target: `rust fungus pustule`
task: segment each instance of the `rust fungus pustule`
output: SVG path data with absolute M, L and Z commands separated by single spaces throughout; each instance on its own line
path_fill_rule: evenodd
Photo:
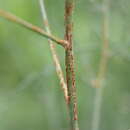
M 65 7 L 66 11 L 65 18 L 68 18 L 66 17 L 71 16 L 73 11 L 74 5 L 72 2 L 69 2 L 69 5 L 67 2 Z

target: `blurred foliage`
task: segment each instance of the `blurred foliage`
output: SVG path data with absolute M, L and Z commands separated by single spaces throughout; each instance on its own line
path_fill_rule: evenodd
M 46 39 L 17 25 L 11 23 L 1 18 L 0 19 L 0 130 L 63 130 L 67 130 L 68 124 L 67 120 L 68 118 L 64 99 L 55 70 L 48 44 Z M 130 83 L 129 79 L 130 75 L 130 35 L 130 0 L 120 0 L 114 1 L 110 0 L 109 19 L 109 53 L 110 55 L 104 87 L 103 101 L 101 113 L 101 117 L 100 130 L 126 130 L 130 129 Z M 74 17 L 74 40 L 75 62 L 77 88 L 79 113 L 79 123 L 81 130 L 90 130 L 91 128 L 92 117 L 95 88 L 92 87 L 92 81 L 96 79 L 100 58 L 102 43 L 102 35 L 101 31 L 102 26 L 101 7 L 102 0 L 80 0 L 76 2 L 76 7 Z M 37 0 L 0 0 L 0 8 L 7 10 L 38 26 L 43 27 L 39 6 Z M 63 38 L 64 36 L 64 1 L 60 0 L 45 0 L 46 7 L 52 31 L 57 36 Z M 60 60 L 62 64 L 62 68 L 65 68 L 64 63 L 64 51 L 62 47 L 57 46 L 56 48 L 58 52 Z

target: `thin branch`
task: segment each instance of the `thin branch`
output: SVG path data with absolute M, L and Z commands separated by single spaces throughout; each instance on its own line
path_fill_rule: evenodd
M 33 25 L 30 23 L 14 15 L 9 12 L 3 11 L 5 10 L 0 9 L 0 16 L 10 21 L 18 24 L 28 29 L 41 35 L 44 37 L 45 37 L 53 41 L 66 48 L 68 46 L 68 42 L 64 40 L 60 40 L 54 36 L 47 33 L 42 29 L 34 25 Z
M 99 129 L 101 114 L 101 110 L 102 102 L 103 94 L 104 90 L 103 81 L 105 78 L 107 69 L 108 59 L 109 42 L 108 39 L 109 36 L 108 35 L 109 31 L 108 30 L 109 27 L 108 22 L 109 21 L 108 16 L 108 12 L 109 12 L 108 8 L 108 4 L 109 0 L 104 0 L 102 12 L 103 18 L 102 30 L 103 43 L 101 55 L 101 58 L 99 66 L 99 70 L 95 86 L 96 88 L 96 92 L 94 106 L 93 117 L 92 126 L 92 130 L 97 130 Z
M 56 50 L 52 40 L 50 40 L 48 39 L 49 44 L 50 42 L 50 47 L 54 63 L 55 63 L 55 66 L 58 77 L 60 81 L 60 83 L 64 93 L 64 96 L 67 103 L 68 101 L 68 95 L 67 86 L 65 82 L 63 74 L 59 60 L 59 58 L 58 58 Z M 39 0 L 39 4 L 41 9 L 41 13 L 43 18 L 43 22 L 45 26 L 45 28 L 48 34 L 51 35 L 51 30 L 50 29 L 48 20 L 47 15 L 44 4 L 44 0 Z
M 73 38 L 72 34 L 73 30 L 73 17 L 74 1 L 76 0 L 65 0 L 65 40 L 69 42 L 69 47 L 66 51 L 66 57 L 65 55 L 66 65 L 66 78 L 67 82 L 68 94 L 69 99 L 68 102 L 68 106 L 70 117 L 70 122 L 71 130 L 79 130 L 78 123 L 78 119 L 77 102 L 76 89 L 75 80 L 74 63 L 73 46 Z

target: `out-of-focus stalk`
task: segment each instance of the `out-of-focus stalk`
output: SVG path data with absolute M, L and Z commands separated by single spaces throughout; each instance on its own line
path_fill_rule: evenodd
M 108 4 L 109 0 L 104 0 L 102 8 L 102 36 L 103 45 L 102 46 L 101 57 L 99 65 L 99 69 L 96 81 L 95 82 L 95 90 L 96 88 L 94 103 L 93 109 L 94 108 L 93 112 L 92 121 L 92 130 L 99 130 L 101 115 L 101 110 L 103 95 L 104 88 L 103 83 L 105 79 L 106 75 L 108 61 L 108 57 L 109 43 L 109 29 L 108 31 L 109 27 L 108 22 L 109 22 L 108 13 L 109 13 Z

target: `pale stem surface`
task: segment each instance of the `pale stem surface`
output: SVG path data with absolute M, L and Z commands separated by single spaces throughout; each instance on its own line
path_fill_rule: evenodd
M 56 51 L 55 46 L 53 42 L 53 41 L 48 39 L 48 41 L 50 44 L 50 49 L 52 54 L 53 60 L 54 61 L 57 74 L 60 81 L 60 84 L 63 90 L 64 94 L 64 96 L 67 104 L 68 96 L 67 86 L 64 79 L 63 72 L 61 68 L 61 67 L 58 56 Z M 43 20 L 43 22 L 45 26 L 46 31 L 50 36 L 51 34 L 51 32 L 48 20 L 46 11 L 45 7 L 44 0 L 39 0 L 39 3 L 40 7 Z

